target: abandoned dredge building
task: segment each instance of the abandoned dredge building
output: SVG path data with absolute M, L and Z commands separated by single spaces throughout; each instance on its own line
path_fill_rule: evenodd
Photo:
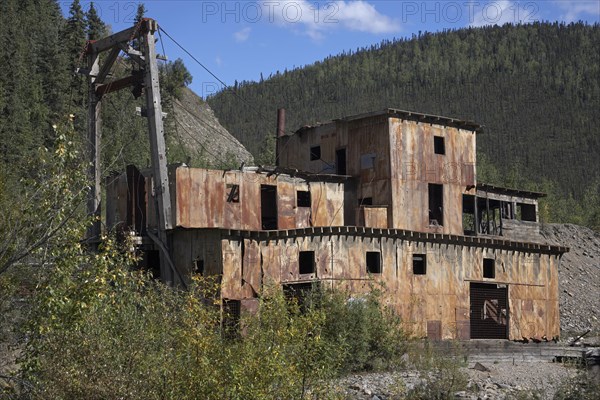
M 135 26 L 97 41 L 88 41 L 85 52 L 89 67 L 78 71 L 88 76 L 90 101 L 88 124 L 91 170 L 94 183 L 88 199 L 88 213 L 98 216 L 101 210 L 100 155 L 102 97 L 133 85 L 145 93 L 152 163 L 152 169 L 141 171 L 131 165 L 124 173 L 109 176 L 106 185 L 106 226 L 135 235 L 144 255 L 143 266 L 156 270 L 164 281 L 185 285 L 194 273 L 220 276 L 223 307 L 233 314 L 257 308 L 257 297 L 265 283 L 274 282 L 290 293 L 300 293 L 315 284 L 349 291 L 355 296 L 370 290 L 374 282 L 384 283 L 383 300 L 397 311 L 412 334 L 433 339 L 518 338 L 551 338 L 559 336 L 558 268 L 561 256 L 568 248 L 544 244 L 539 232 L 537 201 L 541 194 L 486 185 L 476 182 L 476 136 L 482 127 L 465 121 L 392 109 L 338 119 L 328 123 L 302 128 L 291 135 L 284 134 L 284 112 L 278 116 L 277 167 L 254 167 L 228 171 L 191 168 L 181 165 L 167 167 L 155 39 L 158 23 L 145 17 Z M 141 67 L 139 73 L 109 81 L 110 70 L 122 51 Z M 100 238 L 99 217 L 88 233 L 91 242 Z M 137 37 L 139 51 L 129 45 Z
M 285 290 L 303 290 L 315 283 L 357 294 L 370 290 L 372 282 L 384 283 L 384 301 L 395 309 L 413 334 L 433 339 L 520 338 L 559 337 L 558 265 L 566 248 L 540 243 L 537 200 L 543 194 L 486 185 L 476 182 L 476 136 L 482 127 L 465 121 L 387 108 L 380 112 L 352 116 L 300 129 L 290 136 L 278 127 L 277 167 L 244 167 L 240 170 L 206 170 L 179 165 L 168 167 L 172 226 L 167 235 L 173 264 L 160 266 L 162 279 L 175 282 L 188 280 L 191 274 L 220 275 L 223 305 L 234 312 L 255 309 L 262 285 L 268 281 L 281 284 Z M 107 225 L 125 227 L 140 237 L 147 267 L 159 267 L 159 249 L 147 237 L 157 225 L 150 171 L 140 171 L 131 165 L 123 175 L 109 177 L 107 188 Z

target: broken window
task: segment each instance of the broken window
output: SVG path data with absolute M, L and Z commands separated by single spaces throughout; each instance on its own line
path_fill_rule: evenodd
M 297 207 L 311 207 L 311 196 L 309 191 L 302 191 L 298 190 L 297 193 Z
M 345 149 L 340 149 L 336 150 L 336 174 L 341 175 L 346 175 L 346 149 L 344 148 Z
M 534 204 L 532 204 L 518 203 L 517 205 L 518 213 L 523 221 L 528 221 L 535 222 L 537 221 L 536 214 L 536 208 Z
M 226 185 L 227 191 L 227 202 L 235 203 L 239 203 L 239 185 L 235 184 L 228 184 Z
M 372 205 L 373 205 L 373 202 L 372 197 L 366 197 L 358 200 L 358 202 L 359 206 Z
M 311 274 L 315 272 L 315 256 L 314 251 L 299 251 L 299 274 Z
M 413 274 L 416 275 L 425 275 L 426 273 L 426 255 L 424 254 L 413 254 Z
M 445 144 L 444 137 L 438 136 L 434 136 L 434 150 L 435 154 L 445 155 Z
M 495 278 L 495 259 L 485 258 L 483 260 L 483 277 L 486 278 Z
M 428 184 L 429 202 L 429 224 L 443 226 L 443 185 L 437 184 Z
M 366 264 L 367 272 L 370 273 L 375 274 L 379 274 L 382 272 L 381 263 L 381 256 L 380 252 L 367 251 L 366 256 Z
M 261 185 L 261 221 L 263 230 L 277 230 L 277 187 L 273 185 Z
M 321 147 L 319 146 L 312 146 L 310 149 L 310 160 L 312 161 L 321 159 Z

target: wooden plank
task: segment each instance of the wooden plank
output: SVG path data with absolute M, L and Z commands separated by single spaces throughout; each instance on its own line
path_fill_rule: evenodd
M 102 120 L 101 113 L 102 105 L 101 100 L 96 96 L 95 89 L 95 82 L 99 69 L 99 58 L 98 54 L 90 54 L 88 57 L 88 67 L 90 71 L 88 79 L 88 155 L 90 162 L 89 176 L 93 182 L 93 186 L 89 194 L 87 207 L 88 215 L 94 216 L 94 221 L 88 229 L 87 239 L 93 241 L 99 240 L 101 233 L 101 168 L 100 163 L 101 157 L 100 153 L 101 147 L 101 134 Z
M 135 26 L 122 31 L 107 37 L 99 40 L 90 42 L 88 48 L 88 53 L 93 53 L 97 54 L 108 50 L 122 42 L 127 42 L 132 40 L 136 32 L 139 27 Z
M 96 84 L 100 84 L 103 83 L 111 69 L 118 56 L 120 52 L 120 48 L 113 48 L 105 60 L 96 78 Z

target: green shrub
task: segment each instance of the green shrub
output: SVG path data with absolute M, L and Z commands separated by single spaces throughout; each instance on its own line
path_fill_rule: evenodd
M 351 297 L 348 292 L 324 291 L 316 292 L 319 297 L 315 302 L 325 313 L 325 324 L 324 333 L 327 339 L 334 342 L 340 343 L 344 351 L 341 370 L 345 372 L 354 371 L 362 371 L 381 370 L 393 368 L 400 364 L 401 357 L 406 351 L 406 336 L 402 329 L 400 320 L 391 309 L 384 307 L 381 302 L 381 291 L 375 287 L 370 292 L 364 295 Z
M 146 274 L 129 269 L 134 260 L 108 238 L 98 255 L 90 255 L 76 245 L 68 250 L 42 285 L 37 297 L 30 326 L 30 336 L 23 365 L 22 396 L 58 399 L 84 398 L 89 399 L 122 398 L 135 399 L 245 399 L 306 398 L 336 398 L 337 394 L 329 384 L 329 379 L 337 374 L 345 354 L 341 345 L 324 335 L 327 317 L 323 308 L 304 309 L 286 301 L 280 289 L 268 288 L 261 294 L 259 313 L 242 317 L 243 334 L 233 338 L 221 333 L 219 299 L 216 282 L 208 280 L 198 281 L 186 291 L 170 288 L 154 281 Z

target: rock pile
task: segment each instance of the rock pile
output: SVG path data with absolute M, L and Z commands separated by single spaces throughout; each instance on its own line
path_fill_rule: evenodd
M 559 283 L 561 334 L 563 340 L 568 340 L 590 330 L 589 337 L 600 337 L 600 234 L 588 228 L 570 224 L 543 224 L 541 228 L 541 234 L 548 242 L 570 247 L 570 251 L 563 256 L 559 267 Z

